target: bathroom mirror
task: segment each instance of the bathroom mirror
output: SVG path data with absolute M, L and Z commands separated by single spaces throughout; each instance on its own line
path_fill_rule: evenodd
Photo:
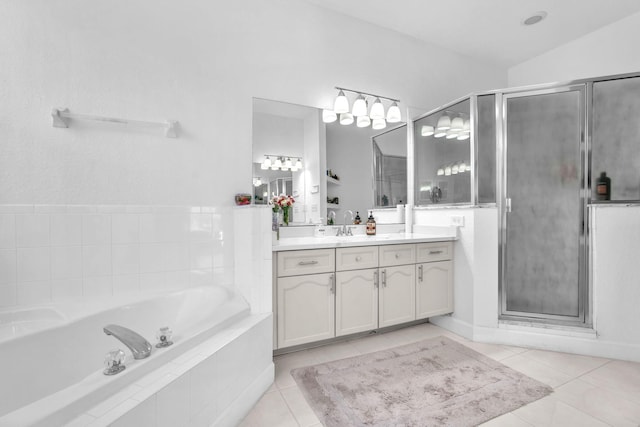
M 407 202 L 407 147 L 406 143 L 407 133 L 407 125 L 402 125 L 381 134 L 372 137 L 373 153 L 374 187 L 374 199 L 376 208 L 393 207 Z
M 326 223 L 330 216 L 338 223 L 342 223 L 346 211 L 358 212 L 364 223 L 371 208 L 394 207 L 399 201 L 406 202 L 406 149 L 407 145 L 406 124 L 381 130 L 374 130 L 370 127 L 358 128 L 355 124 L 344 126 L 336 122 L 323 124 L 321 109 L 276 101 L 254 98 L 253 103 L 253 176 L 254 204 L 267 204 L 271 196 L 282 192 L 282 183 L 287 194 L 293 195 L 296 200 L 292 214 L 292 225 L 321 221 Z M 265 168 L 264 162 L 268 155 L 272 163 L 277 156 L 282 161 L 290 157 L 293 163 L 299 158 L 302 168 L 297 171 Z M 374 193 L 375 181 L 389 186 L 393 180 L 394 193 L 387 195 L 390 201 L 388 205 L 376 203 Z M 382 166 L 374 179 L 374 138 L 380 149 L 378 162 Z M 392 173 L 394 177 L 385 177 L 385 173 Z

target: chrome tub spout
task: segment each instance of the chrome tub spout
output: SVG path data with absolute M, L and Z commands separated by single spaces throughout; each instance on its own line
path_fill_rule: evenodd
M 142 359 L 148 357 L 151 353 L 152 346 L 146 339 L 137 333 L 127 328 L 117 325 L 112 324 L 104 327 L 103 329 L 105 334 L 114 336 L 130 349 L 135 359 Z

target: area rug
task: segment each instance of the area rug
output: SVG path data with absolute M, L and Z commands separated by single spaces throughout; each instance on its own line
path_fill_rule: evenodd
M 474 426 L 548 395 L 551 388 L 457 342 L 442 336 L 416 343 L 342 360 L 297 369 L 290 371 L 307 400 L 325 427 L 370 426 Z

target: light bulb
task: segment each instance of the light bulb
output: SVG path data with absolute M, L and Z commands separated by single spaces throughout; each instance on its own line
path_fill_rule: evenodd
M 359 94 L 357 99 L 356 100 L 353 105 L 352 112 L 353 116 L 359 117 L 362 116 L 366 116 L 367 114 L 367 110 L 368 110 L 366 101 L 362 94 Z
M 337 114 L 348 113 L 349 111 L 349 103 L 348 99 L 342 90 L 340 90 L 338 95 L 335 100 L 334 105 L 334 112 Z
M 397 104 L 398 103 L 394 101 L 392 105 L 388 109 L 386 118 L 387 122 L 392 123 L 396 123 L 401 121 L 401 113 L 399 108 Z
M 354 122 L 354 118 L 352 114 L 347 112 L 345 113 L 341 113 L 340 116 L 340 124 L 343 125 L 349 125 L 353 123 Z
M 386 127 L 386 123 L 385 119 L 373 119 L 372 122 L 372 127 L 374 130 L 378 130 L 383 129 Z
M 295 164 L 295 168 L 298 169 L 302 169 L 302 163 L 300 158 L 298 158 Z
M 375 101 L 371 108 L 370 117 L 375 122 L 376 119 L 383 119 L 385 118 L 384 107 L 379 97 Z
M 434 127 L 429 125 L 423 125 L 421 128 L 421 135 L 424 136 L 429 136 L 434 135 Z
M 364 128 L 362 127 L 367 127 L 371 124 L 371 120 L 368 115 L 365 115 L 357 117 L 357 127 Z
M 438 130 L 448 130 L 451 126 L 451 120 L 448 115 L 444 114 L 438 120 L 436 128 Z
M 336 121 L 337 119 L 337 114 L 332 110 L 323 109 L 323 122 L 326 123 L 331 123 Z

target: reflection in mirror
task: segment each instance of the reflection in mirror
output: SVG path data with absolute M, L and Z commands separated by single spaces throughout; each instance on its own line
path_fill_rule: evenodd
M 374 189 L 375 207 L 394 207 L 399 204 L 403 204 L 407 202 L 407 128 L 405 124 L 372 138 L 374 158 L 373 160 L 375 183 Z
M 471 188 L 470 137 L 471 133 L 470 118 L 470 100 L 466 99 L 444 109 L 436 111 L 419 119 L 414 122 L 415 166 L 415 206 L 437 204 L 456 204 L 471 203 Z
M 293 196 L 296 201 L 290 213 L 290 223 L 306 223 L 314 218 L 311 214 L 319 211 L 319 195 L 311 190 L 314 185 L 318 186 L 319 176 L 319 147 L 324 144 L 324 131 L 318 109 L 291 104 L 254 98 L 253 103 L 253 172 L 254 200 L 256 204 L 267 204 L 273 196 L 285 194 Z

